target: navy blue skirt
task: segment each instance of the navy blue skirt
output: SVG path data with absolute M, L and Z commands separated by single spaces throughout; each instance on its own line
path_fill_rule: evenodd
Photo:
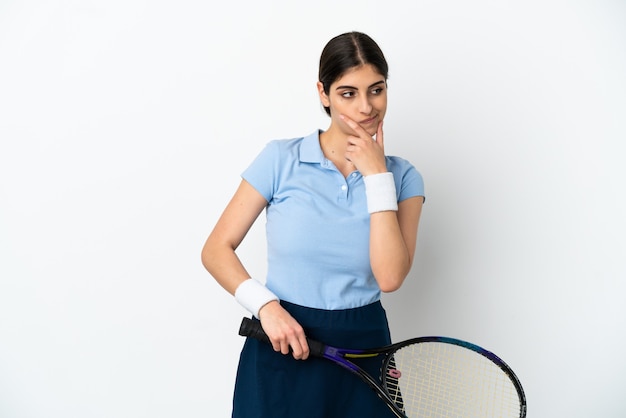
M 311 358 L 304 361 L 273 351 L 272 346 L 247 337 L 241 353 L 235 386 L 232 418 L 369 418 L 394 418 L 395 416 L 369 386 L 363 382 L 355 375 L 325 359 Z M 379 301 L 361 308 L 331 311 L 304 307 L 281 301 L 282 306 L 303 326 L 308 337 L 336 347 L 360 349 L 388 345 L 391 341 L 386 314 Z M 375 358 L 354 360 L 374 377 L 380 376 L 380 360 Z

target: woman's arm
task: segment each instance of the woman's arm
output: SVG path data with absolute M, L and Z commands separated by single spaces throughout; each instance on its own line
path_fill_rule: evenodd
M 397 290 L 402 284 L 409 272 L 413 262 L 416 244 L 419 220 L 423 203 L 423 197 L 417 196 L 405 200 L 399 203 L 397 212 L 391 211 L 376 212 L 370 215 L 370 261 L 373 273 L 380 287 L 383 292 L 391 292 Z
M 243 180 L 231 200 L 228 204 L 205 243 L 201 255 L 203 265 L 222 287 L 234 295 L 237 288 L 243 281 L 251 277 L 244 267 L 235 252 L 255 221 L 268 203 L 263 196 L 247 182 Z
M 206 241 L 201 253 L 201 259 L 204 266 L 220 285 L 230 293 L 234 295 L 240 285 L 251 277 L 236 254 L 236 250 L 256 220 L 267 204 L 265 198 L 246 181 L 242 180 L 237 190 L 225 209 Z M 276 301 L 272 301 L 261 307 L 258 315 L 263 327 L 270 339 L 275 350 L 287 355 L 291 349 L 295 359 L 307 359 L 309 351 L 303 329 L 287 311 Z
M 390 206 L 395 206 L 395 189 L 392 178 L 385 178 L 383 183 L 374 181 L 374 189 L 370 190 L 367 183 L 368 176 L 376 177 L 387 172 L 386 162 L 384 154 L 384 138 L 381 120 L 378 127 L 375 141 L 360 125 L 342 114 L 342 118 L 354 131 L 357 136 L 349 136 L 346 158 L 354 164 L 364 177 L 368 199 L 368 208 L 370 212 L 370 261 L 372 270 L 381 290 L 385 292 L 392 292 L 399 288 L 410 271 L 413 261 L 416 244 L 418 225 L 424 198 L 417 196 L 401 201 L 397 206 L 397 211 Z M 371 202 L 377 209 L 369 208 Z

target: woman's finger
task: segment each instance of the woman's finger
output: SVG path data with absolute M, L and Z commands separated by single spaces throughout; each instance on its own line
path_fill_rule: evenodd
M 376 138 L 376 142 L 380 147 L 384 149 L 384 144 L 383 125 L 383 121 L 381 120 L 378 125 L 377 129 Z
M 342 114 L 341 113 L 340 118 L 345 121 L 348 126 L 355 131 L 356 134 L 360 137 L 366 137 L 371 139 L 371 135 L 368 134 L 359 124 L 348 117 Z

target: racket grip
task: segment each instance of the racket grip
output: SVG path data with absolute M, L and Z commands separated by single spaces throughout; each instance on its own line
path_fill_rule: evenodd
M 259 321 L 256 321 L 246 317 L 244 317 L 240 326 L 239 333 L 240 336 L 251 337 L 269 344 L 271 344 L 270 339 L 264 331 Z
M 242 320 L 239 331 L 239 336 L 251 337 L 271 345 L 271 342 L 269 338 L 262 328 L 260 321 L 251 319 L 245 316 Z M 309 347 L 310 355 L 316 357 L 324 357 L 326 346 L 320 342 L 307 338 L 307 343 Z
M 326 347 L 323 343 L 313 340 L 307 338 L 307 343 L 309 347 L 309 351 L 311 356 L 317 357 L 321 357 L 321 358 L 325 357 Z

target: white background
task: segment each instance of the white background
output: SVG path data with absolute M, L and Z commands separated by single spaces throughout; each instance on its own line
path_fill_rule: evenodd
M 530 418 L 626 417 L 626 336 L 625 166 L 626 114 L 626 3 L 616 0 L 435 1 L 337 2 L 241 1 L 237 2 L 118 0 L 1 0 L 0 13 L 0 417 L 4 418 L 110 418 L 229 417 L 234 374 L 242 339 L 236 334 L 243 311 L 202 268 L 199 253 L 205 239 L 239 182 L 239 175 L 269 139 L 301 136 L 328 125 L 315 91 L 319 53 L 330 37 L 349 30 L 366 31 L 380 43 L 390 64 L 387 152 L 410 159 L 425 178 L 427 193 L 414 268 L 401 291 L 384 297 L 395 340 L 433 334 L 466 339 L 496 352 L 515 369 L 527 392 Z M 238 252 L 253 275 L 262 277 L 266 268 L 262 218 Z

